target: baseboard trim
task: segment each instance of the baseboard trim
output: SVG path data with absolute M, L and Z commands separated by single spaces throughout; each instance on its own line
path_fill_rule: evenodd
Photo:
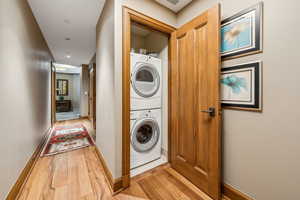
M 79 120 L 80 119 L 86 119 L 90 120 L 90 117 L 88 116 L 80 116 Z
M 254 199 L 248 196 L 236 189 L 229 185 L 225 183 L 223 183 L 222 186 L 222 192 L 225 197 L 227 197 L 227 199 L 234 200 L 254 200 Z
M 36 149 L 29 160 L 19 176 L 17 180 L 13 186 L 12 187 L 6 198 L 6 200 L 13 200 L 17 199 L 25 184 L 33 169 L 36 163 L 39 158 L 45 144 L 50 134 L 52 129 L 50 127 L 43 137 L 41 142 Z
M 109 184 L 110 189 L 113 195 L 114 195 L 118 193 L 123 190 L 123 177 L 122 177 L 115 179 L 113 178 L 112 174 L 109 169 L 104 159 L 102 154 L 99 149 L 95 146 L 95 151 L 98 156 L 99 159 L 103 167 L 107 181 Z
M 119 177 L 121 178 L 114 179 L 113 190 L 114 191 L 113 194 L 116 194 L 122 191 L 123 191 L 124 187 L 123 189 L 123 177 Z

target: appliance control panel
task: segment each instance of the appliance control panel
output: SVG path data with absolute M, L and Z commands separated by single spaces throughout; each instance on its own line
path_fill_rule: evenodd
M 151 110 L 144 110 L 143 112 L 131 111 L 130 114 L 130 119 L 132 120 L 137 119 L 143 117 L 147 117 L 145 118 L 152 117 L 152 115 Z

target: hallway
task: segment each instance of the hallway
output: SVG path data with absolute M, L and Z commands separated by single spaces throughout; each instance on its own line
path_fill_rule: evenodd
M 298 14 L 300 1 L 245 0 L 67 0 L 0 0 L 0 94 L 0 125 L 2 136 L 0 143 L 0 200 L 298 200 L 300 180 L 300 133 L 298 125 L 300 117 L 299 57 L 300 31 Z
M 83 199 L 112 200 L 139 200 L 143 199 L 160 200 L 209 200 L 211 199 L 199 190 L 183 177 L 177 173 L 167 165 L 162 166 L 133 178 L 131 185 L 129 188 L 114 196 L 112 195 L 105 177 L 105 172 L 96 152 L 95 146 L 86 147 L 81 149 L 46 157 L 40 157 L 30 175 L 19 196 L 18 200 L 32 200 L 36 199 L 51 200 L 79 200 Z M 89 120 L 70 120 L 72 121 L 59 122 L 55 125 L 71 125 L 81 123 L 86 126 L 90 134 L 94 134 Z

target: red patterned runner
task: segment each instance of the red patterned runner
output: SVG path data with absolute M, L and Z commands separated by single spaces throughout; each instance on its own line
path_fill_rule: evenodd
M 55 127 L 52 131 L 51 136 L 47 142 L 47 144 L 45 147 L 41 156 L 47 156 L 65 152 L 89 146 L 94 145 L 94 142 L 87 130 L 82 124 L 75 124 L 77 125 L 65 126 L 59 126 Z

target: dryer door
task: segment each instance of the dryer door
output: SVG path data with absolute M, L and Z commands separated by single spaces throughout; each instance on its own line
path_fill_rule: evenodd
M 144 118 L 136 122 L 131 132 L 131 143 L 136 152 L 145 152 L 149 151 L 154 148 L 158 141 L 159 140 L 160 132 L 158 123 L 153 119 L 151 118 Z
M 147 98 L 152 96 L 156 94 L 156 93 L 159 89 L 160 83 L 160 79 L 159 74 L 155 67 L 153 65 L 145 63 L 138 63 L 135 71 L 132 75 L 131 82 L 132 80 L 132 86 L 136 93 L 142 97 Z

